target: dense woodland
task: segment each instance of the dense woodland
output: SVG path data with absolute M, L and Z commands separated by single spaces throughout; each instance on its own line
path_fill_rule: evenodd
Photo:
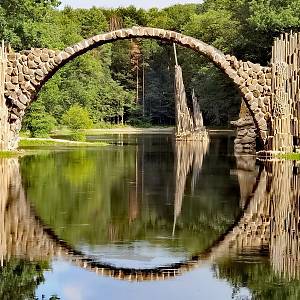
M 94 8 L 88 9 L 73 9 L 69 7 L 58 9 L 59 0 L 1 0 L 0 9 L 0 38 L 10 42 L 12 48 L 16 51 L 32 47 L 46 47 L 54 49 L 60 49 L 102 32 L 135 25 L 156 27 L 174 30 L 200 39 L 227 53 L 233 54 L 239 58 L 267 65 L 270 58 L 272 39 L 284 31 L 298 28 L 300 24 L 300 0 L 206 0 L 199 4 L 176 5 L 168 8 L 144 10 L 133 7 L 110 9 Z M 174 123 L 174 94 L 173 90 L 174 60 L 172 45 L 163 42 L 133 39 L 128 41 L 121 41 L 100 47 L 76 59 L 68 64 L 53 77 L 41 91 L 37 102 L 30 107 L 24 125 L 28 128 L 41 126 L 39 118 L 47 129 L 63 123 L 63 114 L 71 107 L 75 105 L 83 107 L 89 114 L 95 127 L 100 127 L 106 124 L 159 125 L 169 125 Z M 183 68 L 185 84 L 189 95 L 194 88 L 204 114 L 205 124 L 209 126 L 227 126 L 230 120 L 237 118 L 240 104 L 240 97 L 231 82 L 208 61 L 189 50 L 179 48 L 179 62 Z

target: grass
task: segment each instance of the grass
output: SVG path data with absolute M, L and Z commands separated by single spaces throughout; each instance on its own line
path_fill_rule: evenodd
M 153 126 L 145 128 L 146 127 L 136 127 L 128 125 L 122 125 L 117 126 L 97 127 L 81 130 L 87 135 L 112 134 L 113 133 L 138 133 L 136 132 L 143 133 L 143 132 L 147 133 L 151 132 L 152 133 L 159 133 L 172 132 L 173 128 L 172 126 Z M 61 128 L 58 130 L 54 131 L 51 135 L 51 137 L 70 136 L 72 135 L 72 131 L 67 128 Z
M 17 157 L 23 153 L 19 151 L 0 151 L 0 158 L 10 158 Z
M 109 144 L 102 142 L 80 142 L 64 140 L 46 139 L 21 138 L 20 143 L 19 142 L 19 147 L 54 147 L 58 146 L 71 147 L 93 147 L 106 146 Z
M 286 153 L 282 154 L 278 154 L 278 156 L 277 157 L 282 159 L 291 160 L 300 160 L 300 153 Z

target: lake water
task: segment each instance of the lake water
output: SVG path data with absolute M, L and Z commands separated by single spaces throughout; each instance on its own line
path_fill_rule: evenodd
M 300 228 L 299 217 L 299 178 L 298 165 L 291 161 L 279 161 L 260 163 L 250 156 L 236 158 L 233 154 L 233 138 L 225 135 L 212 135 L 210 142 L 179 143 L 175 144 L 169 135 L 107 135 L 89 137 L 90 140 L 110 141 L 110 146 L 104 147 L 45 149 L 19 159 L 0 159 L 1 183 L 0 234 L 1 264 L 0 299 L 64 299 L 68 300 L 107 299 L 300 299 L 299 275 L 300 271 L 298 232 Z

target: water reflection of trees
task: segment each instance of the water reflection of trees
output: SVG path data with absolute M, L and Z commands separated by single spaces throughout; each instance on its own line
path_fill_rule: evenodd
M 76 246 L 79 238 L 91 243 L 114 241 L 120 239 L 148 239 L 155 244 L 151 238 L 156 236 L 157 232 L 172 233 L 174 215 L 177 216 L 175 233 L 178 239 L 167 245 L 176 247 L 179 240 L 191 250 L 201 252 L 201 249 L 223 232 L 222 222 L 215 224 L 211 216 L 212 210 L 223 210 L 223 216 L 226 220 L 224 226 L 232 223 L 229 215 L 224 214 L 227 205 L 212 206 L 210 210 L 200 201 L 194 201 L 193 194 L 199 195 L 198 190 L 205 189 L 206 182 L 202 180 L 216 163 L 212 164 L 211 157 L 202 162 L 205 151 L 205 145 L 184 146 L 177 145 L 175 157 L 169 156 L 171 152 L 149 151 L 150 147 L 161 147 L 157 145 L 147 145 L 147 147 L 133 147 L 121 152 L 78 151 L 44 156 L 28 157 L 22 161 L 22 179 L 27 191 L 27 199 L 23 192 L 17 160 L 1 160 L 1 211 L 2 217 L 0 223 L 1 234 L 2 274 L 4 284 L 5 279 L 25 273 L 34 274 L 41 280 L 39 270 L 45 267 L 42 263 L 33 263 L 26 268 L 22 267 L 22 259 L 34 257 L 37 246 L 30 250 L 26 245 L 22 248 L 22 239 L 8 222 L 17 220 L 30 228 L 30 220 L 20 218 L 20 208 L 25 205 L 28 199 L 33 199 L 40 217 L 50 224 L 57 234 Z M 243 238 L 247 243 L 236 243 L 237 248 L 234 254 L 222 252 L 215 263 L 215 272 L 217 277 L 228 280 L 235 288 L 249 287 L 256 298 L 275 297 L 279 299 L 300 294 L 297 287 L 299 276 L 299 168 L 297 164 L 289 161 L 280 161 L 268 162 L 261 166 L 259 172 L 254 161 L 248 158 L 238 159 L 237 174 L 241 184 L 241 207 L 247 209 L 249 214 Z M 159 181 L 163 178 L 170 189 L 163 188 L 168 203 L 156 204 L 162 200 Z M 157 179 L 150 170 L 154 170 L 160 162 L 163 166 Z M 131 193 L 136 193 L 134 213 L 131 212 Z M 193 186 L 193 169 L 199 178 L 198 183 Z M 152 190 L 147 189 L 147 185 L 142 185 L 149 179 L 152 184 Z M 28 274 L 28 286 L 37 284 Z M 206 231 L 207 241 L 203 241 L 199 236 Z M 204 198 L 204 202 L 207 206 L 213 199 Z M 92 226 L 83 226 L 87 220 L 92 221 Z M 220 171 L 220 165 L 225 162 L 221 158 L 217 162 Z M 174 185 L 175 177 L 181 182 L 178 186 Z M 223 198 L 217 198 L 216 203 L 227 198 L 227 193 Z M 184 240 L 197 240 L 194 244 L 190 244 Z M 16 263 L 11 257 L 20 256 Z M 242 177 L 243 172 L 249 172 L 248 176 Z M 260 230 L 261 224 L 268 230 Z M 259 179 L 258 183 L 253 180 L 253 176 Z M 228 209 L 237 209 L 235 204 Z M 77 171 L 77 178 L 72 180 Z M 207 196 L 211 197 L 210 188 Z M 129 197 L 124 202 L 124 195 Z M 218 218 L 222 215 L 215 212 Z M 156 164 L 148 164 L 147 160 Z M 5 288 L 9 288 L 8 281 Z
M 34 204 L 39 215 L 54 229 L 57 234 L 74 245 L 83 242 L 92 245 L 106 244 L 108 242 L 147 240 L 153 243 L 161 243 L 157 236 L 171 237 L 173 228 L 174 211 L 179 210 L 179 203 L 182 202 L 181 213 L 176 221 L 176 239 L 165 238 L 166 246 L 184 248 L 190 253 L 208 247 L 210 243 L 232 223 L 239 212 L 237 182 L 235 176 L 228 176 L 230 168 L 227 162 L 215 155 L 201 170 L 207 173 L 212 166 L 218 167 L 220 171 L 216 180 L 211 176 L 205 179 L 205 175 L 199 173 L 207 146 L 198 142 L 192 146 L 181 146 L 175 151 L 167 137 L 159 137 L 154 140 L 146 137 L 142 140 L 130 141 L 139 145 L 122 148 L 116 147 L 108 149 L 72 151 L 33 157 L 26 157 L 21 161 L 23 180 L 28 199 Z M 215 144 L 215 149 L 222 149 L 222 145 Z M 227 201 L 227 192 L 234 201 Z M 189 157 L 187 164 L 184 158 L 187 154 Z M 214 188 L 217 180 L 218 188 Z M 197 175 L 199 179 L 195 184 Z

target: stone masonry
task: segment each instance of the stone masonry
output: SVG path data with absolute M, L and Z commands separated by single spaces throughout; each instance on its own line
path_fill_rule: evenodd
M 171 31 L 161 29 L 144 27 L 134 27 L 130 29 L 123 29 L 94 36 L 63 50 L 39 49 L 35 48 L 18 53 L 10 52 L 7 56 L 7 69 L 5 79 L 5 94 L 6 104 L 9 111 L 8 121 L 10 128 L 14 135 L 15 140 L 21 127 L 21 123 L 26 109 L 36 98 L 38 93 L 44 84 L 63 66 L 68 62 L 88 51 L 107 43 L 113 42 L 117 40 L 136 38 L 148 38 L 167 41 L 178 44 L 184 47 L 189 48 L 206 57 L 211 61 L 229 77 L 237 86 L 253 119 L 258 137 L 262 144 L 265 144 L 268 134 L 268 127 L 267 122 L 270 114 L 268 114 L 269 104 L 271 98 L 272 72 L 271 68 L 265 67 L 249 62 L 240 61 L 236 57 L 224 54 L 215 48 L 199 40 Z
M 255 125 L 252 117 L 244 102 L 245 101 L 242 101 L 239 118 L 237 121 L 232 121 L 231 124 L 235 126 L 237 129 L 237 133 L 236 138 L 234 142 L 234 150 L 236 154 L 255 154 L 256 152 L 256 139 L 257 135 Z

